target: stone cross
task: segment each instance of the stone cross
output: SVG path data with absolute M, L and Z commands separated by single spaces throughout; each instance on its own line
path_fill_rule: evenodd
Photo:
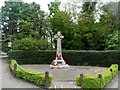
M 60 55 L 59 59 L 60 58 L 62 60 L 63 60 L 62 53 L 61 45 L 61 41 L 64 37 L 59 31 L 54 37 L 57 41 L 57 48 L 56 55 L 57 55 Z M 56 61 L 58 57 L 56 56 Z

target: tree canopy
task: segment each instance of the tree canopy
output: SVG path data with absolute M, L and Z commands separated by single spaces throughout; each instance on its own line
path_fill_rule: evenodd
M 42 50 L 44 46 L 44 49 L 54 49 L 56 42 L 53 37 L 59 30 L 65 37 L 62 41 L 62 46 L 64 50 L 110 50 L 114 50 L 118 49 L 119 45 L 118 44 L 118 36 L 119 38 L 118 31 L 118 20 L 116 8 L 118 6 L 118 2 L 112 2 L 104 4 L 99 7 L 98 8 L 99 2 L 83 2 L 81 3 L 81 7 L 74 7 L 77 5 L 74 5 L 75 3 L 72 4 L 72 8 L 68 7 L 71 5 L 66 5 L 68 9 L 67 10 L 65 6 L 63 10 L 60 9 L 61 2 L 53 1 L 55 2 L 50 2 L 48 5 L 49 13 L 46 13 L 42 10 L 41 9 L 40 5 L 34 2 L 29 4 L 27 3 L 21 2 L 17 2 L 5 1 L 5 5 L 1 8 L 2 18 L 2 26 L 1 24 L 2 31 L 1 31 L 3 36 L 2 37 L 3 41 L 2 42 L 3 47 L 3 51 L 7 51 L 11 48 L 16 50 L 17 49 L 22 49 L 24 50 L 25 48 Z M 12 42 L 12 46 L 8 48 L 8 42 Z M 23 42 L 29 42 L 25 44 L 28 45 L 24 48 L 24 44 L 22 45 Z M 45 44 L 45 46 L 40 44 L 34 42 L 46 43 Z M 79 12 L 75 11 L 79 9 Z M 100 18 L 95 18 L 98 16 Z

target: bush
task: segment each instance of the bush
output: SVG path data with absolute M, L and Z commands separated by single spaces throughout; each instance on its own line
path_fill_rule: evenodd
M 105 43 L 107 47 L 105 48 L 108 50 L 118 50 L 119 48 L 119 41 L 118 36 L 119 38 L 118 33 L 118 31 L 117 31 L 112 34 L 110 34 L 106 40 L 106 43 Z
M 35 72 L 24 68 L 18 65 L 16 61 L 17 60 L 11 60 L 10 68 L 12 71 L 13 73 L 14 68 L 14 64 L 17 64 L 17 67 L 15 74 L 17 78 L 18 77 L 34 83 L 38 85 L 45 86 L 45 74 L 40 72 Z M 49 85 L 51 85 L 53 76 L 51 75 L 49 75 Z
M 76 51 L 71 50 L 73 51 L 67 50 L 69 51 L 63 51 L 63 57 L 66 62 L 70 65 L 83 65 L 96 66 L 100 66 L 109 67 L 110 65 L 115 63 L 119 65 L 120 63 L 120 51 L 78 51 L 74 50 Z M 10 51 L 9 54 L 9 58 L 11 59 L 15 59 L 20 64 L 50 64 L 55 58 L 56 51 L 51 51 L 53 50 L 49 51 L 45 50 L 44 52 L 44 50 L 36 51 L 22 51 L 19 50 L 15 51 Z
M 8 47 L 8 42 L 2 42 L 2 51 L 6 52 L 6 53 L 12 48 Z
M 87 89 L 90 88 L 95 89 L 96 90 L 100 88 L 100 77 L 99 79 L 98 75 L 92 76 L 84 75 L 83 78 L 83 88 Z M 102 84 L 103 88 L 102 86 L 103 89 L 112 79 L 118 72 L 118 65 L 116 64 L 112 64 L 110 68 L 107 70 L 101 73 L 102 75 Z M 80 85 L 80 76 L 77 76 L 76 78 L 76 82 L 79 87 Z M 109 70 L 112 69 L 112 72 Z
M 31 37 L 28 37 L 24 38 L 20 40 L 14 40 L 13 42 L 13 46 L 12 44 L 13 48 L 12 46 L 13 50 L 43 50 L 47 49 L 48 45 L 48 43 L 47 39 L 42 39 L 44 40 L 40 39 L 42 40 L 35 39 Z

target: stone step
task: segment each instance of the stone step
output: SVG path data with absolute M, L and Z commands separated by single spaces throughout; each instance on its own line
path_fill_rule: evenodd
M 77 86 L 75 82 L 53 82 L 51 86 L 51 87 L 48 88 L 53 89 L 58 89 L 58 88 L 62 89 L 66 88 L 73 89 L 81 89 L 81 87 Z

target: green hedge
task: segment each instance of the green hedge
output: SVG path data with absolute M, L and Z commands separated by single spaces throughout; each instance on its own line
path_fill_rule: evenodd
M 100 77 L 99 79 L 98 74 L 97 74 L 94 76 L 83 75 L 83 88 L 87 89 L 88 90 L 90 88 L 95 89 L 96 90 L 100 88 Z M 116 64 L 112 64 L 110 68 L 108 70 L 104 71 L 100 74 L 102 74 L 102 88 L 104 88 L 112 79 L 118 72 L 118 65 Z M 80 75 L 76 77 L 76 82 L 79 87 L 80 85 Z M 112 72 L 109 70 L 112 69 Z
M 67 51 L 63 51 L 63 57 L 66 62 L 70 65 L 84 65 L 97 66 L 101 66 L 108 67 L 112 64 L 118 64 L 119 66 L 120 62 L 120 51 L 86 51 L 68 50 L 69 51 L 65 50 Z M 9 54 L 9 58 L 11 59 L 15 59 L 20 64 L 50 64 L 55 58 L 55 56 L 56 52 L 54 51 L 49 51 L 43 50 L 41 51 L 10 51 Z
M 15 72 L 16 77 L 18 77 L 26 80 L 34 83 L 41 86 L 45 86 L 45 73 L 37 72 L 32 71 L 24 68 L 19 65 L 18 64 L 16 61 L 17 60 L 11 60 L 10 67 L 10 68 L 12 71 L 13 73 L 14 68 L 14 64 L 17 64 L 16 74 Z M 49 85 L 51 85 L 53 76 L 51 75 L 49 75 Z

